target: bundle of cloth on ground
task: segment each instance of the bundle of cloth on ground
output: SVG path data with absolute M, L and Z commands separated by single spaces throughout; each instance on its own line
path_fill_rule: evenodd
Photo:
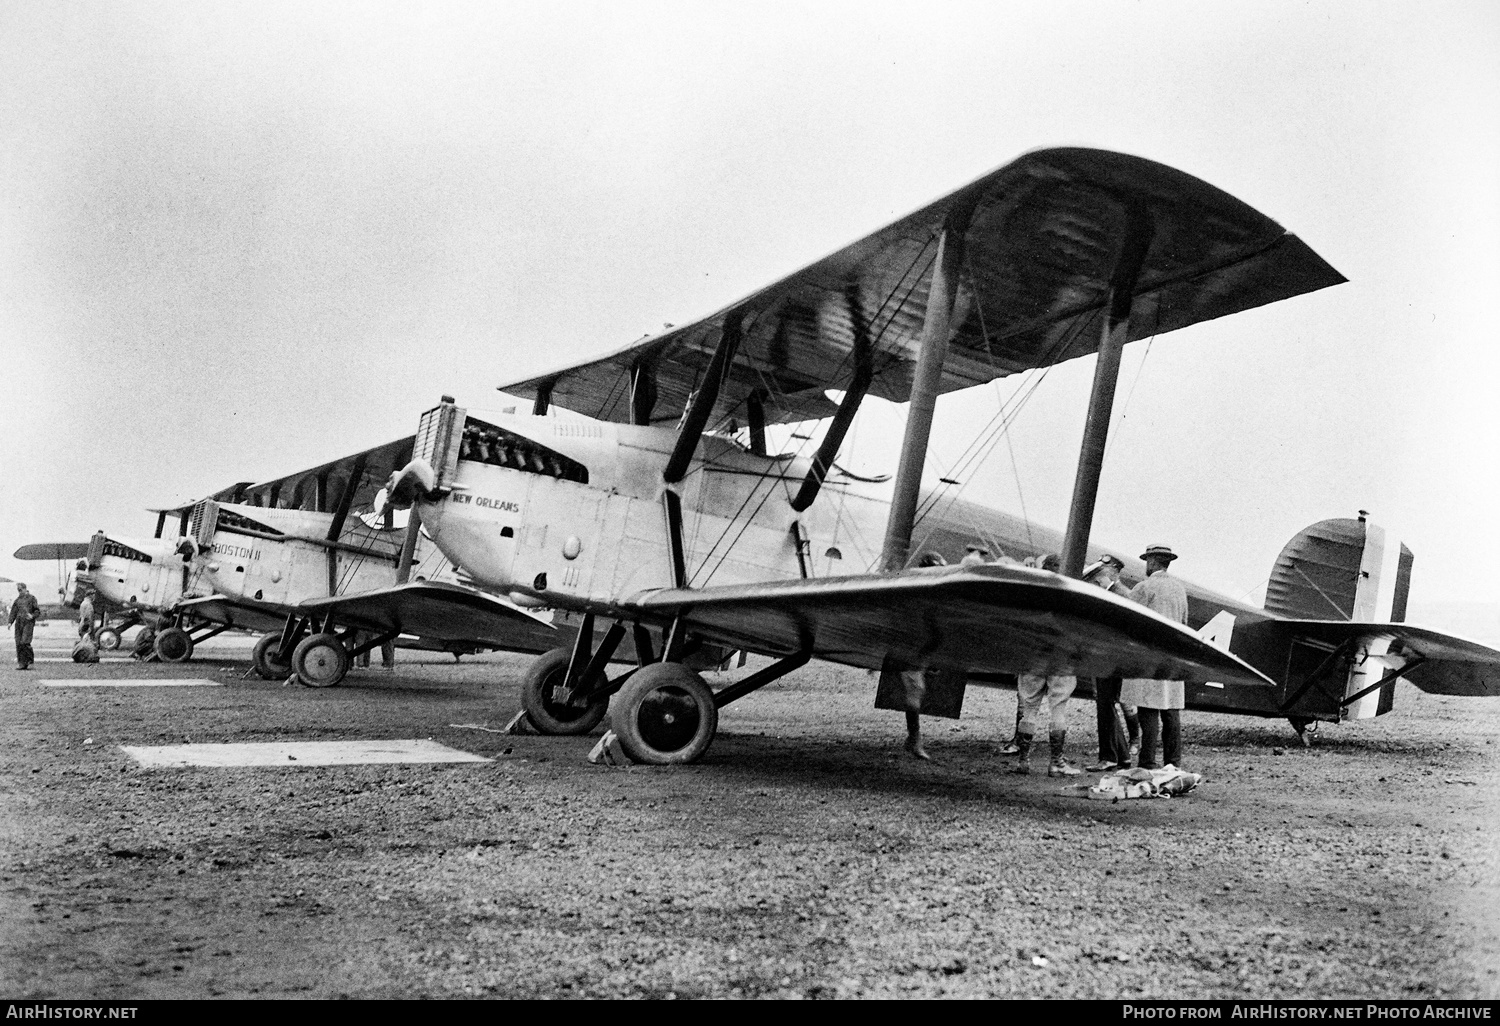
M 1190 793 L 1203 779 L 1202 775 L 1180 770 L 1169 764 L 1161 769 L 1126 769 L 1107 774 L 1095 785 L 1089 788 L 1089 799 L 1116 801 L 1139 798 L 1164 798 Z

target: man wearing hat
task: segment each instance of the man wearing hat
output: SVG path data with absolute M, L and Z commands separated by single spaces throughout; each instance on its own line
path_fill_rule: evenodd
M 1181 756 L 1180 710 L 1185 707 L 1185 683 L 1181 681 L 1160 681 L 1134 678 L 1123 681 L 1120 698 L 1122 704 L 1139 706 L 1142 735 L 1140 766 L 1147 769 L 1162 768 L 1164 755 L 1166 764 L 1179 765 Z M 1167 574 L 1169 564 L 1178 557 L 1166 545 L 1151 545 L 1140 557 L 1146 564 L 1147 578 L 1132 589 L 1128 596 L 1170 620 L 1180 623 L 1187 623 L 1188 606 L 1186 590 L 1182 584 Z
M 1095 679 L 1096 724 L 1099 750 L 1098 762 L 1084 768 L 1090 772 L 1106 772 L 1131 765 L 1132 757 L 1125 727 L 1134 715 L 1133 707 L 1121 716 L 1119 701 L 1123 681 L 1119 676 Z M 1100 559 L 1085 569 L 1082 579 L 1115 594 L 1128 595 L 1130 590 L 1118 582 L 1124 564 L 1120 558 L 1110 554 L 1103 554 Z M 1138 733 L 1139 727 L 1137 722 L 1132 725 Z

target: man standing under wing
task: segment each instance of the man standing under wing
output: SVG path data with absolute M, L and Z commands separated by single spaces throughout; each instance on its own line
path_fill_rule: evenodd
M 1048 724 L 1051 757 L 1047 772 L 1050 777 L 1078 776 L 1081 771 L 1069 764 L 1063 754 L 1066 740 L 1068 703 L 1078 682 L 1076 676 L 1021 674 L 1017 676 L 1017 730 L 1014 740 L 1017 758 L 1013 773 L 1029 774 L 1032 746 L 1045 716 Z M 1040 569 L 1056 573 L 1060 569 L 1061 559 L 1056 553 L 1037 557 L 1036 566 Z
M 1178 766 L 1181 759 L 1180 711 L 1185 705 L 1185 681 L 1160 681 L 1130 678 L 1123 682 L 1120 697 L 1121 704 L 1138 706 L 1142 733 L 1142 743 L 1139 766 L 1148 769 L 1162 768 L 1164 754 L 1166 764 Z M 1152 544 L 1140 557 L 1146 564 L 1147 577 L 1130 591 L 1128 597 L 1170 620 L 1186 624 L 1188 609 L 1186 589 L 1181 583 L 1167 574 L 1168 566 L 1177 557 L 1168 546 Z
M 1097 762 L 1084 768 L 1089 772 L 1105 772 L 1129 766 L 1131 759 L 1127 735 L 1119 704 L 1120 694 L 1123 682 L 1121 677 L 1104 677 L 1095 679 L 1096 724 L 1099 754 Z M 1116 556 L 1106 554 L 1084 571 L 1083 580 L 1120 595 L 1128 595 L 1129 589 L 1118 582 L 1124 563 Z

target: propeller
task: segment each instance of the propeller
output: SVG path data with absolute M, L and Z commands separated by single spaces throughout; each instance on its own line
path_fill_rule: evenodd
M 393 472 L 375 498 L 373 510 L 376 515 L 383 514 L 387 508 L 408 509 L 418 497 L 425 496 L 435 488 L 436 476 L 430 465 L 424 459 L 416 458 L 399 470 Z

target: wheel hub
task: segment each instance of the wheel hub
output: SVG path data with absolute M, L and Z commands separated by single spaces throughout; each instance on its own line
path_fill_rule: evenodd
M 637 722 L 642 739 L 658 751 L 669 752 L 680 750 L 690 743 L 699 729 L 701 714 L 694 699 L 685 689 L 674 686 L 665 686 L 655 690 L 640 703 L 637 713 Z

